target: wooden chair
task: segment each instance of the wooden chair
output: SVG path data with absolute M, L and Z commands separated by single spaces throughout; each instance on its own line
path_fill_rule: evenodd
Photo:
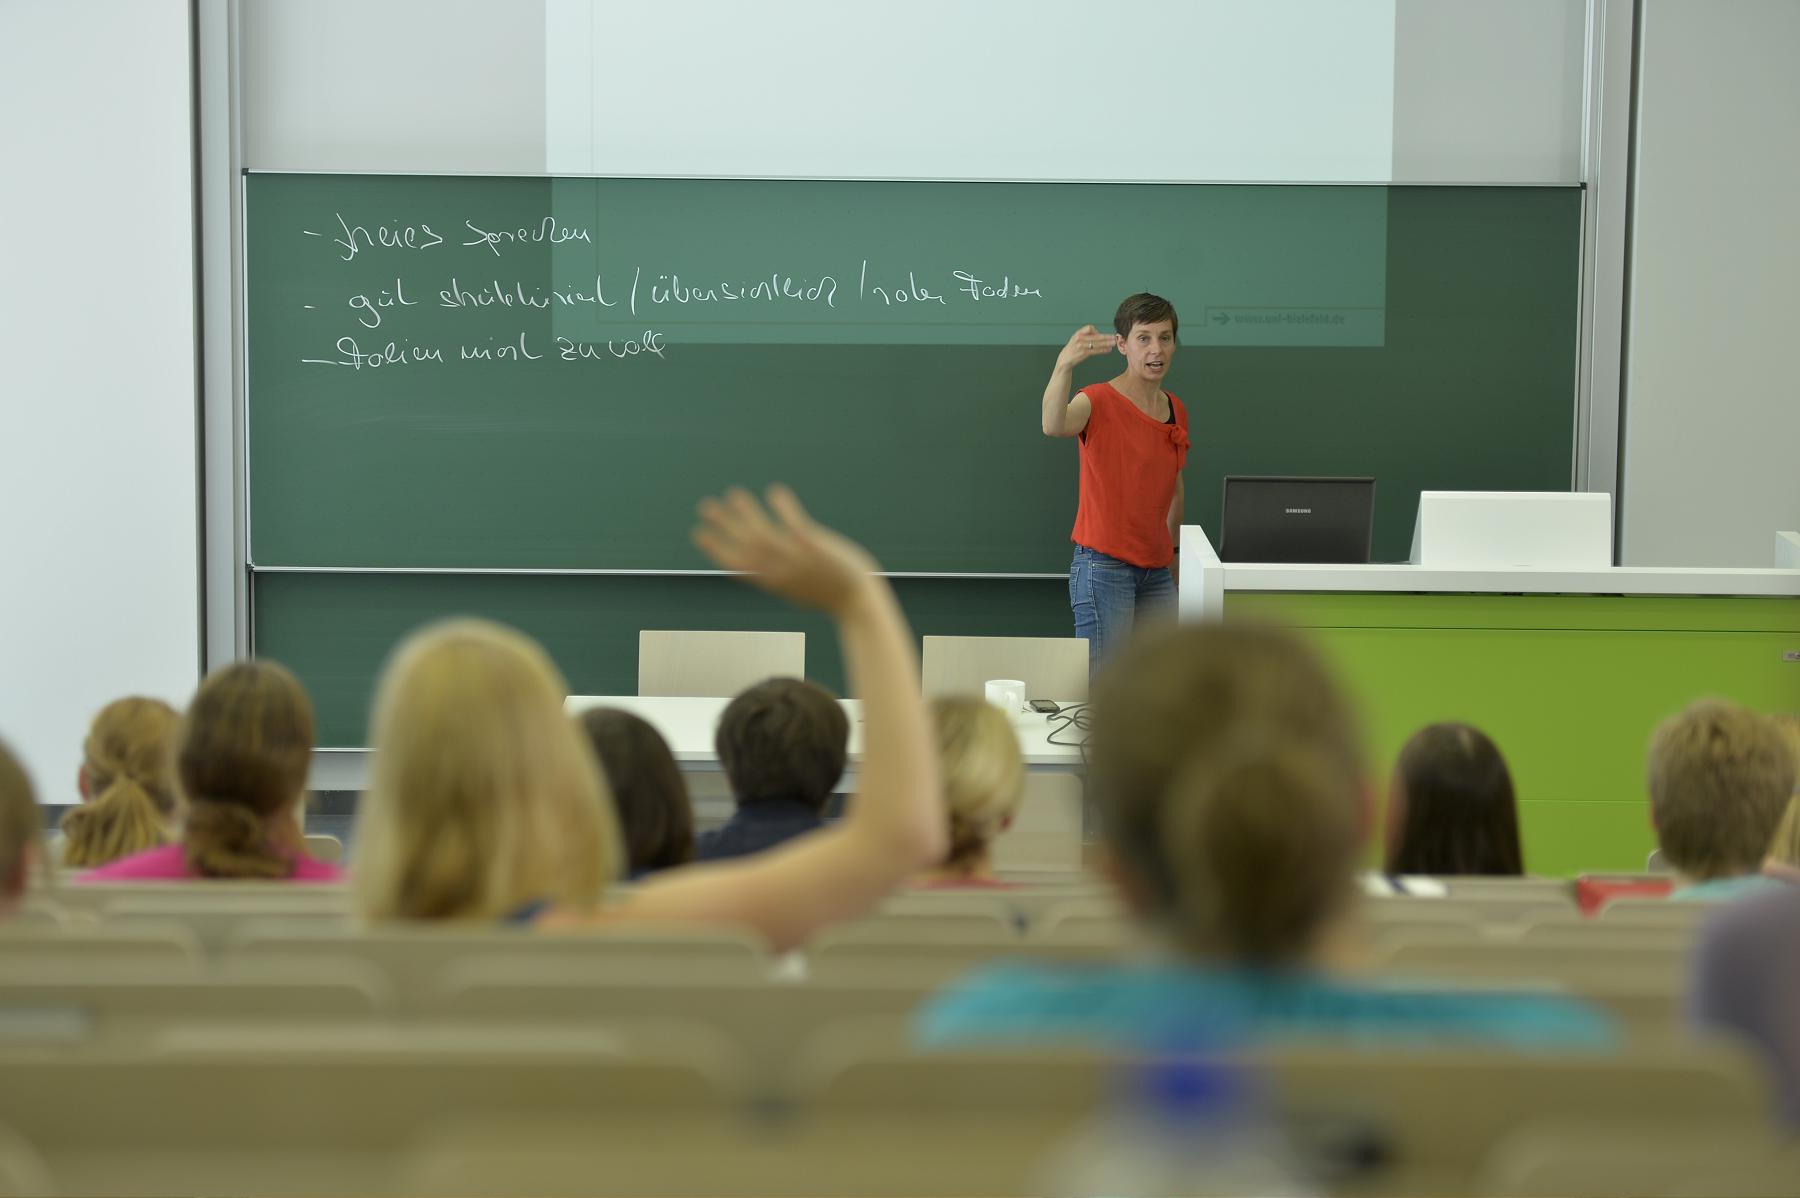
M 711 1117 L 735 1116 L 743 1104 L 743 1081 L 700 1028 L 624 1028 L 581 1036 L 487 1023 L 460 1026 L 316 1022 L 289 1030 L 262 1021 L 246 1026 L 170 1028 L 153 1050 L 52 1058 L 0 1054 L 0 1123 L 14 1128 L 44 1161 L 57 1189 L 64 1192 L 126 1195 L 211 1193 L 344 1195 L 394 1193 L 396 1168 L 413 1139 L 433 1123 L 458 1116 L 475 1121 L 579 1117 L 593 1130 L 638 1121 L 643 1129 L 661 1126 L 669 1143 Z
M 1024 791 L 1011 826 L 993 840 L 990 847 L 993 867 L 999 873 L 1028 869 L 1072 871 L 1081 869 L 1084 850 L 1083 792 L 1081 778 L 1069 773 L 1027 772 Z
M 310 856 L 322 862 L 330 864 L 341 864 L 344 856 L 344 844 L 337 836 L 326 834 L 304 834 L 304 851 Z
M 948 983 L 985 965 L 1006 959 L 1073 963 L 1116 960 L 1130 949 L 1111 936 L 1090 938 L 1068 936 L 1046 941 L 1009 936 L 928 943 L 905 937 L 840 936 L 829 930 L 805 951 L 805 977 L 819 981 L 897 982 L 936 985 Z
M 84 924 L 40 926 L 0 924 L 0 963 L 19 958 L 124 962 L 151 960 L 188 962 L 200 960 L 201 946 L 193 931 L 174 923 L 159 922 L 124 928 L 108 928 Z
M 924 695 L 931 697 L 960 694 L 984 695 L 984 682 L 994 679 L 1017 679 L 1025 682 L 1027 697 L 1060 700 L 1085 700 L 1088 694 L 1089 656 L 1086 638 L 943 636 L 923 636 L 921 662 Z
M 596 962 L 626 973 L 645 968 L 683 968 L 693 977 L 756 981 L 766 978 L 772 965 L 764 944 L 745 931 L 712 927 L 609 930 L 590 933 L 548 934 L 521 928 L 389 927 L 350 933 L 330 933 L 270 920 L 243 923 L 225 949 L 225 960 L 271 956 L 297 959 L 342 958 L 366 962 L 387 977 L 399 1002 L 413 1009 L 430 998 L 450 963 L 487 957 L 523 962 L 534 960 Z
M 1686 977 L 1687 951 L 1667 943 L 1607 944 L 1602 937 L 1544 942 L 1474 940 L 1408 933 L 1380 939 L 1372 947 L 1372 959 L 1385 970 L 1440 980 L 1473 979 L 1535 979 L 1563 985 L 1575 990 L 1619 976 L 1659 979 L 1673 986 Z
M 120 928 L 146 924 L 176 924 L 191 929 L 205 951 L 213 954 L 223 949 L 246 924 L 256 921 L 280 920 L 284 926 L 298 930 L 302 927 L 321 934 L 348 933 L 355 927 L 348 893 L 343 891 L 312 895 L 291 885 L 283 893 L 162 895 L 121 897 L 103 904 L 99 920 L 104 927 Z
M 707 1028 L 741 1053 L 753 1078 L 775 1079 L 819 1028 L 852 1016 L 872 1014 L 906 1018 L 936 991 L 931 982 L 844 978 L 835 981 L 794 984 L 697 979 L 669 970 L 639 970 L 625 976 L 597 961 L 520 961 L 490 958 L 452 963 L 425 1013 L 456 1020 L 495 1019 L 571 1024 L 670 1019 Z
M 776 676 L 801 678 L 805 677 L 805 634 L 799 632 L 642 630 L 639 634 L 638 694 L 642 696 L 733 696 L 760 681 Z
M 54 1183 L 48 1167 L 39 1153 L 15 1131 L 0 1125 L 0 1198 L 34 1198 L 54 1192 Z
M 375 971 L 352 962 L 249 961 L 220 968 L 189 962 L 27 958 L 0 961 L 0 1023 L 17 1014 L 59 1013 L 67 1017 L 77 1034 L 53 1037 L 60 1046 L 141 1042 L 170 1021 L 255 1016 L 370 1017 L 391 1004 L 385 980 Z M 21 1037 L 8 1039 L 8 1047 L 19 1048 Z
M 1496 1147 L 1524 1131 L 1582 1120 L 1627 1121 L 1649 1137 L 1698 1124 L 1754 1127 L 1767 1118 L 1769 1093 L 1762 1077 L 1742 1054 L 1720 1043 L 1683 1043 L 1642 1047 L 1629 1056 L 1600 1053 L 1557 1055 L 1497 1051 L 1399 1050 L 1298 1046 L 1250 1053 L 1243 1065 L 1267 1078 L 1273 1114 L 1301 1165 L 1330 1193 L 1404 1195 L 1468 1193 Z M 1065 1141 L 1112 1094 L 1120 1065 L 1059 1051 L 916 1054 L 905 1046 L 905 1030 L 886 1020 L 861 1020 L 822 1030 L 796 1064 L 796 1105 L 819 1113 L 820 1135 L 845 1144 L 884 1126 L 904 1129 L 913 1143 L 955 1150 L 970 1142 L 962 1132 L 996 1123 L 1018 1137 L 1043 1136 L 1036 1159 L 1045 1160 L 1051 1143 Z M 996 1193 L 1017 1193 L 1018 1177 L 980 1177 Z
M 1109 937 L 1123 944 L 1139 935 L 1136 923 L 1114 896 L 1065 900 L 1047 908 L 1033 925 L 1031 931 L 1034 942 L 1055 939 L 1095 940 Z
M 1800 1198 L 1800 1148 L 1779 1138 L 1769 1128 L 1706 1120 L 1679 1127 L 1659 1126 L 1649 1135 L 1644 1127 L 1600 1114 L 1555 1127 L 1533 1127 L 1501 1140 L 1484 1163 L 1475 1187 L 1477 1193 L 1518 1198 L 1607 1198 L 1624 1193 L 1649 1198 L 1695 1198 L 1723 1194 L 1755 1198 Z
M 117 904 L 148 900 L 157 902 L 185 899 L 228 905 L 242 901 L 276 900 L 285 903 L 339 904 L 347 909 L 349 901 L 348 883 L 309 883 L 302 886 L 288 881 L 249 881 L 220 879 L 158 882 L 104 882 L 63 884 L 50 891 L 37 891 L 73 915 L 101 915 Z

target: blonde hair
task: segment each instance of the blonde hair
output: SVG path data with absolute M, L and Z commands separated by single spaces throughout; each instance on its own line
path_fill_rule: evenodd
M 1780 864 L 1800 868 L 1800 776 L 1797 776 L 1795 789 L 1790 797 L 1772 840 L 1768 855 Z M 1771 717 L 1786 738 L 1797 768 L 1800 772 L 1800 714 L 1783 712 Z
M 358 821 L 353 877 L 359 911 L 368 919 L 500 919 L 537 900 L 591 910 L 620 869 L 621 839 L 609 796 L 593 754 L 562 709 L 567 687 L 542 648 L 519 632 L 481 620 L 458 620 L 427 627 L 403 642 L 382 672 L 373 717 L 374 770 Z
M 1796 757 L 1775 721 L 1728 701 L 1704 698 L 1662 723 L 1652 736 L 1647 757 L 1647 782 L 1658 842 L 1668 862 L 1692 880 L 1703 881 L 1755 873 L 1764 859 L 1796 784 Z
M 993 705 L 971 695 L 936 698 L 931 706 L 936 732 L 950 832 L 950 849 L 944 864 L 953 866 L 966 864 L 976 859 L 1001 832 L 1018 807 L 1023 792 L 1025 773 L 1017 735 L 1006 715 Z
M 85 803 L 66 812 L 59 825 L 64 837 L 63 864 L 73 867 L 95 867 L 167 843 L 179 807 L 173 769 L 174 741 L 181 717 L 169 704 L 152 698 L 127 697 L 108 704 L 95 716 L 84 744 L 84 769 L 89 797 Z
M 41 817 L 30 780 L 23 767 L 4 742 L 0 742 L 0 900 L 23 890 L 27 873 L 41 837 Z
M 1310 647 L 1288 632 L 1253 624 L 1199 624 L 1167 629 L 1135 639 L 1096 682 L 1090 778 L 1109 844 L 1177 943 L 1192 954 L 1274 965 L 1301 960 L 1353 894 L 1353 876 L 1363 834 L 1362 791 L 1364 771 L 1355 722 L 1336 682 Z
M 187 809 L 183 830 L 184 859 L 190 871 L 202 877 L 269 879 L 291 876 L 300 846 L 297 822 L 285 818 L 303 797 L 314 741 L 314 719 L 310 700 L 297 678 L 283 666 L 269 660 L 244 660 L 220 667 L 202 681 L 182 721 L 176 751 L 176 774 Z

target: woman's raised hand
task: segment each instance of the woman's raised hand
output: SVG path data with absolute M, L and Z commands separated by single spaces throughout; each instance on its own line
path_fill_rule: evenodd
M 1076 331 L 1058 354 L 1058 367 L 1072 367 L 1090 358 L 1112 350 L 1117 342 L 1116 333 L 1102 332 L 1090 323 Z
M 721 498 L 707 498 L 698 505 L 699 523 L 691 534 L 697 547 L 722 568 L 746 574 L 754 585 L 791 601 L 836 614 L 851 606 L 873 580 L 876 562 L 860 545 L 812 520 L 790 489 L 778 484 L 768 488 L 766 509 L 749 491 L 734 487 Z

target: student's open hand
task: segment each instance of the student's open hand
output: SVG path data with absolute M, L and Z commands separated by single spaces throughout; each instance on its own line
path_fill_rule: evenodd
M 695 544 L 721 568 L 745 573 L 755 585 L 797 603 L 838 614 L 867 589 L 877 564 L 861 546 L 812 520 L 790 489 L 776 484 L 767 491 L 767 509 L 749 492 L 735 487 L 720 498 L 706 498 L 698 507 L 699 522 L 692 535 Z
M 1094 325 L 1089 324 L 1075 332 L 1058 354 L 1058 367 L 1072 367 L 1092 357 L 1111 351 L 1117 342 L 1116 333 L 1099 331 Z

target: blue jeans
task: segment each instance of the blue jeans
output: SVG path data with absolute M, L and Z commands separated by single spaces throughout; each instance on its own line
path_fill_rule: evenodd
M 1141 568 L 1085 546 L 1075 546 L 1070 572 L 1070 598 L 1077 636 L 1088 638 L 1090 674 L 1128 637 L 1137 618 L 1172 614 L 1176 592 L 1169 568 Z

